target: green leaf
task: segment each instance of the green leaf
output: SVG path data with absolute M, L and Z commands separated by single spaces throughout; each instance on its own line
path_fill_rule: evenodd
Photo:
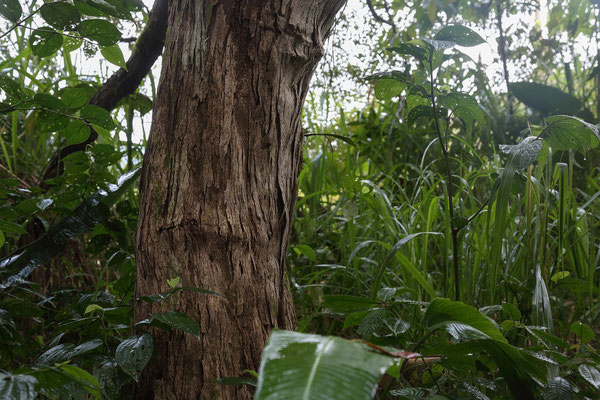
M 121 37 L 121 33 L 113 24 L 108 21 L 100 19 L 88 19 L 81 22 L 78 26 L 77 30 L 81 36 L 85 37 L 96 42 L 101 46 L 111 46 L 116 43 Z
M 101 389 L 99 384 L 96 378 L 86 371 L 74 365 L 61 365 L 60 368 L 63 372 L 69 376 L 69 378 L 76 382 L 80 385 L 89 393 L 94 397 L 99 400 L 101 400 Z
M 351 296 L 345 295 L 325 295 L 322 303 L 324 307 L 329 308 L 335 311 L 342 312 L 351 312 L 369 309 L 373 308 L 378 306 L 378 302 L 362 297 Z
M 216 379 L 216 383 L 227 386 L 239 386 L 244 384 L 249 386 L 256 387 L 257 384 L 255 379 L 253 378 L 235 377 L 222 377 L 224 378 L 220 378 Z
M 119 67 L 126 69 L 126 63 L 122 52 L 118 44 L 101 48 L 101 53 L 105 58 L 109 62 Z
M 304 244 L 302 244 L 294 246 L 294 250 L 299 254 L 303 255 L 311 261 L 314 262 L 316 261 L 316 254 L 314 250 L 309 246 Z
M 600 134 L 597 126 L 593 125 L 575 117 L 563 115 L 554 115 L 546 118 L 547 125 L 542 132 L 542 136 L 554 150 L 573 150 L 585 152 L 594 148 L 600 144 Z
M 37 133 L 55 132 L 65 128 L 69 125 L 70 119 L 66 116 L 55 112 L 45 111 L 40 111 L 38 115 L 36 129 Z
M 6 372 L 0 372 L 0 398 L 11 400 L 34 400 L 37 396 L 37 392 L 36 387 L 38 382 L 35 377 L 28 375 L 16 375 Z
M 63 36 L 50 27 L 43 27 L 35 30 L 31 35 L 29 41 L 29 46 L 31 47 L 33 54 L 39 57 L 45 57 L 50 56 L 57 52 L 61 47 L 63 43 Z
M 3 232 L 4 231 L 0 231 L 0 248 L 4 245 L 5 241 L 5 236 Z
M 18 22 L 22 15 L 22 8 L 18 0 L 2 0 L 0 3 L 0 15 L 14 23 Z
M 600 372 L 594 366 L 585 364 L 581 364 L 578 368 L 580 375 L 591 385 L 596 389 L 600 389 Z
M 545 400 L 569 400 L 574 399 L 575 393 L 568 380 L 561 377 L 555 377 L 550 379 L 544 389 L 542 397 Z
M 179 283 L 181 278 L 179 277 L 174 277 L 176 278 L 168 279 L 167 278 L 167 282 L 168 286 L 172 289 L 174 289 L 176 288 L 178 283 Z
M 86 89 L 82 88 L 69 87 L 61 90 L 61 98 L 66 107 L 72 109 L 81 107 L 89 102 L 90 98 Z
M 406 87 L 406 83 L 399 81 L 395 79 L 381 79 L 376 82 L 374 90 L 376 98 L 383 101 L 389 101 L 394 97 L 399 95 Z
M 61 100 L 54 96 L 41 93 L 35 95 L 33 100 L 40 106 L 48 109 L 55 110 L 62 110 L 66 108 L 65 104 Z
M 94 339 L 75 346 L 74 344 L 68 343 L 60 344 L 51 348 L 39 356 L 36 361 L 36 365 L 41 366 L 47 366 L 67 361 L 93 350 L 103 345 L 103 341 L 99 339 Z
M 465 47 L 469 47 L 476 46 L 480 44 L 485 43 L 485 41 L 479 34 L 468 28 L 464 26 L 458 25 L 451 25 L 443 28 L 435 35 L 434 39 L 440 41 L 453 42 L 457 45 Z
M 503 311 L 513 320 L 516 321 L 520 321 L 522 316 L 521 313 L 517 307 L 511 303 L 503 303 L 502 306 Z
M 92 124 L 98 125 L 106 129 L 111 130 L 115 128 L 116 126 L 109 111 L 96 105 L 89 104 L 82 107 L 80 113 L 80 117 Z
M 586 324 L 577 321 L 572 323 L 570 327 L 570 331 L 578 336 L 583 344 L 590 342 L 595 336 L 594 331 Z
M 454 92 L 442 97 L 443 103 L 448 109 L 452 110 L 455 115 L 463 120 L 468 128 L 475 120 L 482 126 L 485 122 L 485 117 L 483 111 L 479 106 L 475 98 L 467 94 Z
M 408 125 L 411 126 L 421 117 L 425 117 L 431 120 L 435 119 L 435 115 L 433 107 L 428 105 L 417 105 L 410 109 L 410 110 L 406 120 Z
M 450 300 L 441 298 L 434 298 L 431 302 L 425 314 L 424 320 L 424 324 L 427 328 L 432 329 L 446 325 L 452 322 L 456 322 L 468 325 L 482 332 L 490 338 L 503 343 L 507 342 L 498 329 L 495 323 L 475 308 L 460 302 Z
M 140 336 L 134 336 L 126 339 L 118 345 L 115 354 L 115 360 L 121 368 L 137 382 L 141 373 L 153 354 L 154 345 L 153 338 L 148 334 L 143 334 Z
M 117 105 L 120 106 L 132 105 L 135 110 L 139 111 L 142 116 L 152 110 L 153 106 L 152 100 L 148 96 L 138 93 L 134 93 L 120 100 Z
M 168 311 L 163 313 L 157 314 L 151 314 L 152 319 L 168 326 L 169 327 L 180 330 L 186 333 L 188 333 L 198 338 L 200 332 L 200 328 L 197 322 L 189 316 L 181 312 L 175 311 Z
M 73 120 L 63 132 L 67 145 L 82 143 L 89 138 L 91 129 L 84 121 L 78 120 Z
M 394 364 L 394 359 L 372 351 L 365 344 L 352 342 L 339 338 L 275 330 L 272 334 L 263 353 L 255 400 L 288 399 L 335 400 L 371 400 L 375 394 L 378 380 L 389 367 Z
M 5 93 L 9 100 L 16 102 L 24 100 L 29 98 L 29 92 L 23 88 L 20 84 L 9 76 L 4 74 L 0 74 L 0 87 Z
M 22 281 L 37 267 L 49 262 L 56 256 L 61 254 L 66 244 L 72 239 L 92 230 L 98 223 L 104 220 L 109 213 L 109 209 L 138 178 L 141 169 L 137 169 L 121 176 L 116 185 L 110 185 L 107 191 L 102 190 L 97 192 L 92 196 L 84 201 L 66 216 L 49 229 L 47 233 L 34 242 L 22 248 L 16 253 L 10 255 L 0 260 L 0 267 L 9 275 L 0 286 L 0 292 Z
M 533 82 L 518 82 L 510 84 L 510 89 L 517 99 L 526 105 L 540 112 L 545 115 L 558 114 L 574 115 L 582 108 L 582 104 L 578 99 L 571 95 L 553 87 Z
M 8 221 L 0 220 L 0 231 L 7 233 L 22 234 L 27 234 L 27 232 L 21 225 Z
M 429 51 L 424 47 L 410 42 L 406 42 L 393 47 L 387 48 L 388 51 L 391 51 L 401 55 L 406 55 L 414 57 L 420 61 L 427 61 L 429 58 Z
M 44 4 L 41 8 L 40 11 L 42 18 L 51 26 L 59 30 L 64 30 L 76 24 L 80 21 L 80 14 L 77 8 L 71 4 L 66 2 L 53 2 Z

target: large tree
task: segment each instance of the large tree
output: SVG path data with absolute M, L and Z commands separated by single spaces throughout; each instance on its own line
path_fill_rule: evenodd
M 262 349 L 272 328 L 292 329 L 295 325 L 294 309 L 286 282 L 284 267 L 302 155 L 301 111 L 313 71 L 323 52 L 323 42 L 331 31 L 335 17 L 345 0 L 260 0 L 248 1 L 172 0 L 170 4 L 162 74 L 154 109 L 152 132 L 144 160 L 141 184 L 140 222 L 137 233 L 137 297 L 165 291 L 167 279 L 179 277 L 181 285 L 206 288 L 222 293 L 224 297 L 202 295 L 185 291 L 169 305 L 195 318 L 202 328 L 199 338 L 155 329 L 156 356 L 136 389 L 137 399 L 214 399 L 217 391 L 221 399 L 244 399 L 252 395 L 246 387 L 216 387 L 215 378 L 240 375 L 244 369 L 258 369 Z M 136 309 L 136 318 L 143 318 L 158 307 L 140 303 Z

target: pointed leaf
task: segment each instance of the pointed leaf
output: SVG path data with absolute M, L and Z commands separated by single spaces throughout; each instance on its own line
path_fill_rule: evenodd
M 580 375 L 591 385 L 596 389 L 600 389 L 600 371 L 591 365 L 581 364 L 578 368 Z
M 41 8 L 40 11 L 42 18 L 51 26 L 59 30 L 63 30 L 76 24 L 80 21 L 80 14 L 77 8 L 71 4 L 66 2 L 53 2 L 44 4 Z
M 8 373 L 0 372 L 0 398 L 14 400 L 34 400 L 37 396 L 37 392 L 36 388 L 37 384 L 37 380 L 33 376 L 25 375 L 15 375 Z
M 524 170 L 536 161 L 540 152 L 543 147 L 543 142 L 539 137 L 529 136 L 524 139 L 516 145 L 500 145 L 499 148 L 503 152 L 511 155 L 514 160 L 516 170 L 519 171 Z
M 39 57 L 45 57 L 50 56 L 57 52 L 61 47 L 63 43 L 63 36 L 50 27 L 43 27 L 35 30 L 31 35 L 29 41 L 29 46 L 31 47 L 33 54 Z
M 377 306 L 378 303 L 367 298 L 353 296 L 343 295 L 328 295 L 324 297 L 323 306 L 339 312 L 350 312 L 363 310 L 372 308 Z
M 101 46 L 110 46 L 116 43 L 121 37 L 121 32 L 113 24 L 108 21 L 100 19 L 87 19 L 80 23 L 77 29 L 80 35 L 96 42 Z
M 255 396 L 256 400 L 276 399 L 347 400 L 370 400 L 374 396 L 379 378 L 394 361 L 391 357 L 370 351 L 365 344 L 352 342 L 339 338 L 276 330 L 272 334 L 262 356 L 257 389 Z
M 140 336 L 134 336 L 127 339 L 120 343 L 115 352 L 115 359 L 119 366 L 137 382 L 142 371 L 152 356 L 154 345 L 153 338 L 148 334 L 144 334 Z
M 575 117 L 563 115 L 554 115 L 546 118 L 547 125 L 542 132 L 542 136 L 554 150 L 575 150 L 581 152 L 585 152 L 594 148 L 600 144 L 600 134 L 597 126 L 593 125 Z
M 74 120 L 64 129 L 63 134 L 67 145 L 82 143 L 88 139 L 90 135 L 91 129 L 84 121 L 78 120 Z
M 545 115 L 558 114 L 575 115 L 582 107 L 582 103 L 575 97 L 556 88 L 533 82 L 517 82 L 510 85 L 511 92 L 516 96 L 519 101 Z
M 0 3 L 0 15 L 14 23 L 18 22 L 22 15 L 22 8 L 18 0 L 2 0 Z
M 105 57 L 106 60 L 115 65 L 122 68 L 126 69 L 126 63 L 122 52 L 117 43 L 115 45 L 103 47 L 101 50 L 101 54 Z
M 166 311 L 168 312 L 157 314 L 151 314 L 152 319 L 168 326 L 169 327 L 177 329 L 190 334 L 198 338 L 200 331 L 200 327 L 196 321 L 186 314 L 181 312 L 175 311 Z
M 109 111 L 101 107 L 89 104 L 82 107 L 80 113 L 80 117 L 92 124 L 101 126 L 106 129 L 111 130 L 115 128 L 116 126 Z
M 434 38 L 435 40 L 453 42 L 460 46 L 469 47 L 476 46 L 480 44 L 485 43 L 485 41 L 479 34 L 468 28 L 464 26 L 458 25 L 451 25 L 443 28 L 438 32 Z
M 431 302 L 425 314 L 424 323 L 427 328 L 432 328 L 454 322 L 456 322 L 468 325 L 482 332 L 490 338 L 506 343 L 507 341 L 499 331 L 495 323 L 475 308 L 460 302 L 450 300 L 441 298 L 434 298 Z

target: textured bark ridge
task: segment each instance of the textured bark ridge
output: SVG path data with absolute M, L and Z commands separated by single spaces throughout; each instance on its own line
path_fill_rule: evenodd
M 314 68 L 323 51 L 323 43 L 344 0 L 205 0 L 172 0 L 169 5 L 169 18 L 161 80 L 154 109 L 152 133 L 144 161 L 141 185 L 142 197 L 137 242 L 137 297 L 167 290 L 166 279 L 180 277 L 182 286 L 202 287 L 222 293 L 226 298 L 182 291 L 167 307 L 184 312 L 199 321 L 201 331 L 199 339 L 177 332 L 153 331 L 156 343 L 155 358 L 136 389 L 136 399 L 251 399 L 249 388 L 219 386 L 214 383 L 217 377 L 240 376 L 244 369 L 258 370 L 261 352 L 273 327 L 288 329 L 295 327 L 295 314 L 283 271 L 297 189 L 297 180 L 301 159 L 301 109 Z M 162 311 L 139 302 L 135 319 L 143 319 L 151 312 Z

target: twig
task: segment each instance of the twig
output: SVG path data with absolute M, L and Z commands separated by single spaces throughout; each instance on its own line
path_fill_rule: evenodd
M 372 0 L 367 0 L 367 5 L 371 13 L 376 21 L 386 24 L 391 26 L 392 31 L 395 35 L 397 32 L 397 30 L 395 25 L 392 19 L 386 19 L 380 16 L 375 9 L 372 3 Z M 386 9 L 388 8 L 386 4 Z
M 32 187 L 28 184 L 28 183 L 24 181 L 11 171 L 4 166 L 5 165 L 0 164 L 0 168 L 7 172 L 8 173 L 14 178 L 17 180 L 28 189 Z
M 13 26 L 0 36 L 0 39 L 4 38 L 6 36 L 18 27 L 24 22 L 30 18 L 34 15 L 40 10 L 42 6 L 41 6 L 35 10 L 30 14 L 24 18 L 17 22 Z

